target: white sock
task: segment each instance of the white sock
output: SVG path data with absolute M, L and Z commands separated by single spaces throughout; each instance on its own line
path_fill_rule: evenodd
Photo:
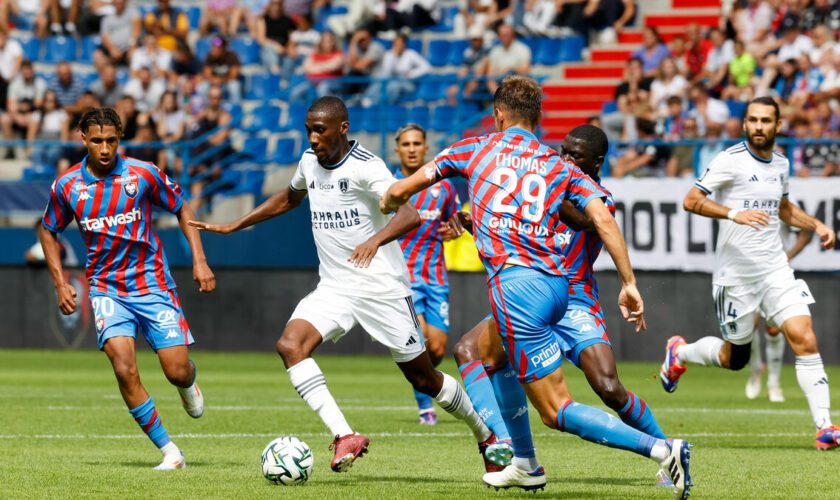
M 751 344 L 751 348 L 750 367 L 752 373 L 757 374 L 761 372 L 762 364 L 761 344 L 759 335 L 758 334 L 758 328 L 756 328 L 753 335 Z
M 705 366 L 714 366 L 721 367 L 719 355 L 724 343 L 720 338 L 714 337 L 704 337 L 699 340 L 691 344 L 686 344 L 681 346 L 676 349 L 676 354 L 678 361 L 683 364 L 688 363 L 693 363 Z
M 517 457 L 513 456 L 511 464 L 522 470 L 525 470 L 529 472 L 533 472 L 540 466 L 536 458 L 537 457 Z
M 809 405 L 816 428 L 820 430 L 831 426 L 830 411 L 830 398 L 828 381 L 821 358 L 819 354 L 796 357 L 795 365 L 797 380 L 808 401 Z
M 163 446 L 160 450 L 165 458 L 166 457 L 173 456 L 179 458 L 181 457 L 181 452 L 179 448 L 171 441 L 169 443 Z
M 301 397 L 318 415 L 329 429 L 333 436 L 345 436 L 353 433 L 345 418 L 327 387 L 323 374 L 314 359 L 308 358 L 287 369 L 292 384 Z
M 669 457 L 671 453 L 671 449 L 668 445 L 666 441 L 661 439 L 657 439 L 651 450 L 650 454 L 650 458 L 660 463 L 664 461 Z
M 457 418 L 465 422 L 470 428 L 479 443 L 484 441 L 490 437 L 491 432 L 487 426 L 483 423 L 478 414 L 474 411 L 472 403 L 467 394 L 453 377 L 440 371 L 443 377 L 443 383 L 440 393 L 433 398 L 443 409 Z
M 781 333 L 775 336 L 766 335 L 766 353 L 768 372 L 768 378 L 767 385 L 770 387 L 779 387 L 783 356 L 785 344 L 785 336 Z

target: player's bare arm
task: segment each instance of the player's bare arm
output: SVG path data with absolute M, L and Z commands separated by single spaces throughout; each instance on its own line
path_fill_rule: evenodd
M 809 244 L 814 234 L 812 231 L 805 230 L 801 230 L 797 235 L 796 240 L 794 244 L 786 253 L 787 259 L 790 261 L 803 251 L 805 247 Z
M 302 201 L 306 196 L 306 192 L 296 191 L 288 187 L 273 195 L 260 205 L 247 214 L 235 221 L 223 224 L 214 224 L 193 220 L 186 221 L 189 225 L 198 229 L 223 234 L 227 234 L 244 229 L 287 212 L 299 206 Z
M 820 221 L 804 212 L 799 206 L 792 202 L 786 197 L 784 197 L 779 208 L 779 218 L 784 222 L 791 226 L 799 228 L 806 231 L 813 231 L 820 238 L 822 248 L 827 249 L 834 248 L 837 234 Z
M 65 282 L 63 268 L 61 261 L 60 250 L 60 246 L 56 233 L 50 231 L 41 225 L 38 230 L 39 237 L 47 264 L 57 292 L 59 308 L 63 314 L 68 315 L 74 313 L 76 309 L 76 291 L 73 286 Z
M 348 259 L 355 267 L 364 268 L 368 267 L 375 255 L 379 247 L 391 242 L 419 226 L 421 222 L 419 214 L 415 208 L 409 204 L 405 204 L 399 207 L 395 216 L 379 231 L 355 249 L 353 253 Z
M 188 204 L 183 203 L 180 211 L 176 214 L 180 227 L 190 246 L 193 259 L 193 279 L 199 286 L 199 290 L 205 293 L 209 293 L 215 290 L 216 284 L 215 277 L 207 262 L 199 232 L 196 228 L 188 224 L 188 221 L 195 220 L 196 218 L 195 214 Z
M 768 224 L 770 220 L 769 215 L 765 212 L 757 210 L 749 210 L 731 209 L 716 202 L 708 198 L 708 195 L 697 187 L 693 187 L 685 197 L 683 207 L 686 211 L 709 218 L 726 219 L 728 218 L 737 224 L 748 225 L 756 229 L 760 226 L 764 226 Z
M 623 286 L 619 295 L 619 305 L 622 315 L 628 322 L 635 323 L 636 333 L 646 329 L 643 300 L 636 286 L 636 280 L 630 262 L 625 241 L 615 220 L 609 210 L 601 199 L 595 199 L 586 205 L 586 214 L 592 221 L 606 249 L 614 262 Z
M 560 220 L 572 230 L 577 231 L 594 230 L 595 227 L 592 221 L 586 215 L 582 213 L 568 200 L 564 200 L 560 208 Z
M 436 166 L 433 160 L 419 169 L 409 177 L 399 180 L 390 186 L 387 192 L 380 200 L 380 210 L 384 213 L 390 213 L 395 211 L 399 207 L 407 202 L 415 194 L 425 189 L 435 183 Z

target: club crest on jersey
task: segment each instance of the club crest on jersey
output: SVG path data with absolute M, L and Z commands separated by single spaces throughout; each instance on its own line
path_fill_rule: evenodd
M 134 198 L 136 195 L 138 190 L 137 183 L 135 182 L 128 182 L 123 185 L 123 188 L 126 195 L 130 198 Z
M 339 188 L 342 193 L 346 193 L 348 191 L 349 187 L 349 179 L 345 178 L 343 178 L 338 181 Z
M 430 188 L 430 192 L 431 196 L 435 199 L 439 198 L 440 194 L 440 187 L 438 186 L 434 186 Z

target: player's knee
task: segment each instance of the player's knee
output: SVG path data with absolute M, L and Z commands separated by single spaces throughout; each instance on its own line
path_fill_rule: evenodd
M 115 360 L 113 364 L 114 373 L 119 381 L 123 384 L 131 383 L 139 380 L 139 375 L 136 363 L 128 361 Z
M 809 355 L 818 353 L 816 334 L 810 328 L 799 332 L 791 332 L 789 336 L 791 347 L 795 355 L 801 356 L 804 355 Z
M 188 363 L 179 363 L 170 365 L 164 368 L 164 372 L 167 379 L 171 384 L 181 387 L 188 387 L 192 380 L 192 372 L 191 365 Z
M 279 355 L 281 356 L 288 366 L 292 366 L 302 359 L 308 357 L 301 351 L 303 351 L 301 343 L 297 340 L 293 334 L 288 334 L 286 332 L 276 341 L 276 349 Z
M 453 349 L 453 354 L 456 361 L 459 366 L 474 360 L 480 359 L 480 354 L 478 350 L 478 346 L 473 342 L 469 341 L 468 337 L 464 337 L 456 343 Z
M 728 362 L 728 368 L 734 371 L 738 371 L 744 368 L 749 363 L 751 355 L 751 344 L 742 345 L 731 345 L 731 351 Z
M 627 400 L 627 392 L 617 377 L 611 376 L 605 376 L 597 379 L 594 385 L 594 389 L 604 404 L 610 408 L 617 411 L 623 408 Z
M 434 397 L 439 394 L 441 387 L 441 382 L 437 377 L 437 372 L 433 370 L 429 373 L 415 371 L 404 374 L 415 390 L 429 396 Z

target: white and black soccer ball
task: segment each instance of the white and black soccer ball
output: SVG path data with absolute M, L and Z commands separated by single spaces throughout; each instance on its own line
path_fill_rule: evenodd
M 285 485 L 297 485 L 305 483 L 309 478 L 313 469 L 314 459 L 310 447 L 304 442 L 293 436 L 284 436 L 271 441 L 264 449 L 261 456 L 262 471 L 266 479 L 276 484 Z

